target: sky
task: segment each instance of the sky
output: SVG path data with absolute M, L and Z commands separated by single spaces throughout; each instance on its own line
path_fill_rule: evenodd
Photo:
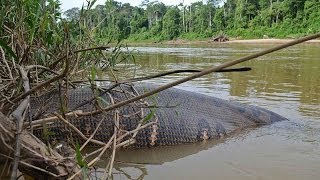
M 61 7 L 63 11 L 65 11 L 74 7 L 78 7 L 80 8 L 84 2 L 86 5 L 86 0 L 60 0 L 61 4 L 62 3 Z M 201 0 L 159 0 L 157 1 L 162 2 L 167 5 L 177 5 L 183 2 L 184 1 L 185 6 L 186 5 L 190 5 L 190 3 L 196 2 Z M 133 6 L 138 6 L 141 4 L 142 0 L 116 0 L 116 1 L 124 3 L 129 3 Z M 95 4 L 95 5 L 100 4 L 104 4 L 106 0 L 97 0 L 97 1 Z M 153 0 L 149 0 L 151 1 Z

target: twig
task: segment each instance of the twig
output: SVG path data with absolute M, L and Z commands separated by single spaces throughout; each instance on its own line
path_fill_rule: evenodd
M 156 123 L 157 122 L 150 122 L 140 127 L 130 131 L 126 132 L 127 133 L 123 135 L 118 138 L 117 141 L 120 141 L 129 135 L 139 131 L 140 130 L 145 128 Z M 103 147 L 100 148 L 88 154 L 84 157 L 85 159 L 103 150 L 105 148 Z M 130 139 L 125 141 L 124 141 L 118 144 L 117 143 L 117 148 L 121 147 L 122 146 L 133 141 L 134 140 Z
M 107 46 L 101 46 L 99 47 L 94 47 L 82 49 L 76 50 L 71 53 L 68 54 L 71 54 L 69 55 L 74 54 L 87 51 L 96 50 L 105 50 L 111 48 Z M 67 57 L 67 55 L 66 55 L 62 57 L 57 60 L 51 64 L 50 63 L 49 68 L 53 68 L 61 61 Z M 41 71 L 40 75 L 42 73 Z
M 187 69 L 183 69 L 179 70 L 174 70 L 166 72 L 162 72 L 158 74 L 143 77 L 139 77 L 126 80 L 122 81 L 118 81 L 119 84 L 122 84 L 131 82 L 135 82 L 139 81 L 148 80 L 150 79 L 157 78 L 173 74 L 184 73 L 188 73 L 201 72 L 201 70 Z M 243 68 L 225 69 L 218 71 L 215 72 L 240 72 L 249 71 L 252 69 L 248 67 L 243 67 Z M 113 82 L 112 80 L 106 79 L 95 79 L 92 81 L 103 82 L 107 81 L 109 82 Z M 81 83 L 88 82 L 88 80 L 75 80 L 77 81 L 72 81 L 72 83 Z
M 114 137 L 115 134 L 113 134 L 113 135 L 109 140 L 107 144 L 105 144 L 105 146 L 101 148 L 102 152 L 95 158 L 90 162 L 88 163 L 88 167 L 92 167 L 98 160 L 100 160 L 101 157 L 110 146 Z M 77 175 L 81 173 L 83 169 L 81 169 L 78 171 L 70 177 L 67 179 L 70 180 L 74 179 Z
M 11 146 L 7 144 L 2 134 L 0 134 L 0 137 L 2 142 L 7 148 L 8 149 L 12 151 L 14 151 L 14 150 Z M 1 177 L 1 176 L 0 175 L 0 177 Z
M 26 96 L 25 98 L 17 108 L 11 115 L 16 121 L 17 131 L 16 136 L 16 140 L 14 156 L 13 165 L 11 176 L 11 180 L 16 180 L 17 178 L 17 173 L 20 156 L 21 148 L 21 137 L 20 137 L 23 127 L 23 122 L 25 117 L 26 109 L 28 108 L 30 101 L 30 96 Z M 24 85 L 25 92 L 29 91 L 30 87 L 29 86 L 29 80 L 25 71 L 20 65 L 19 67 L 21 76 L 24 82 L 23 87 Z
M 14 84 L 17 80 L 19 78 L 15 78 L 12 80 L 10 80 L 10 82 L 4 85 L 5 84 L 1 84 L 0 91 L 2 96 L 5 96 L 3 94 L 3 90 L 8 89 L 9 86 Z M 12 102 L 7 98 L 6 100 L 10 102 Z
M 11 137 L 11 132 L 9 131 L 0 123 L 0 128 L 8 135 L 12 138 L 14 137 L 12 135 Z
M 48 123 L 53 122 L 57 120 L 58 120 L 60 119 L 56 116 L 52 116 L 54 117 L 49 117 L 41 119 L 35 120 L 31 122 L 31 125 L 34 127 L 37 127 L 37 125 L 41 125 L 45 123 L 45 124 Z M 77 111 L 70 112 L 65 114 L 66 117 L 73 117 L 71 116 L 77 117 L 82 115 L 80 114 L 84 112 L 81 110 L 75 110 Z M 28 123 L 24 123 L 24 126 L 29 126 L 30 124 Z
M 5 170 L 8 169 L 9 169 L 9 159 L 6 159 L 5 164 L 4 163 L 3 168 L 1 172 L 0 177 L 4 177 Z M 9 157 L 11 153 L 9 151 L 8 155 Z M 9 174 L 9 172 L 5 173 L 8 174 Z
M 12 81 L 13 80 L 13 76 L 10 68 L 5 58 L 5 54 L 1 46 L 0 47 L 0 61 L 1 59 L 4 63 L 8 71 L 9 77 Z
M 127 118 L 132 117 L 132 116 L 137 115 L 143 111 L 141 110 L 139 110 L 139 111 L 128 114 L 119 114 L 119 116 Z
M 118 138 L 117 140 L 120 141 L 123 139 L 127 136 L 131 134 L 133 134 L 139 131 L 140 131 L 140 130 L 152 125 L 158 123 L 156 122 L 150 122 L 146 124 L 139 127 L 139 126 L 135 129 L 127 132 L 123 135 Z
M 88 140 L 88 138 L 77 128 L 72 124 L 65 119 L 60 115 L 58 113 L 54 113 L 58 118 L 72 129 L 77 133 L 85 140 Z M 102 142 L 94 139 L 91 139 L 90 142 L 100 145 L 102 145 L 102 146 L 106 144 Z
M 72 110 L 75 110 L 91 102 L 97 98 L 95 97 L 94 97 L 90 99 L 85 101 L 82 103 L 73 108 Z M 99 96 L 101 96 L 113 89 L 119 85 L 120 84 L 116 83 L 112 85 L 106 89 L 102 90 L 104 91 L 100 93 Z
M 134 93 L 130 93 L 130 92 L 124 89 L 123 89 L 121 85 L 119 85 L 119 87 L 122 92 L 120 93 L 123 93 L 125 95 L 126 99 L 129 99 L 128 94 L 133 97 L 135 97 L 135 94 Z M 136 111 L 134 107 L 132 106 L 129 107 L 133 110 L 134 113 Z M 143 117 L 143 111 L 144 110 L 140 111 L 142 115 L 141 117 Z M 130 88 L 133 88 L 131 87 L 133 86 L 129 85 Z
M 91 138 L 92 140 L 94 136 L 100 127 L 102 123 L 105 119 L 103 117 L 99 122 L 94 131 L 91 135 L 81 147 L 80 150 L 81 152 L 85 147 L 91 140 Z
M 30 65 L 25 67 L 27 68 L 25 69 L 29 70 L 34 68 L 38 68 L 45 69 L 47 71 L 52 73 L 53 74 L 58 75 L 60 74 L 52 70 L 51 69 L 44 66 L 38 65 Z M 73 82 L 68 81 L 66 77 L 63 77 L 62 79 L 72 86 L 74 89 L 75 87 L 76 86 L 71 83 Z
M 42 83 L 26 92 L 17 96 L 17 97 L 12 100 L 12 103 L 15 103 L 24 98 L 32 94 L 41 88 L 46 86 L 51 83 L 56 81 L 64 77 L 68 73 L 69 69 L 69 65 L 70 61 L 68 57 L 66 60 L 66 65 L 64 70 L 61 74 L 54 77 Z M 6 109 L 9 107 L 6 107 L 2 109 Z M 69 56 L 64 56 L 67 57 Z
M 148 76 L 135 78 L 129 79 L 125 81 L 120 82 L 123 83 L 136 82 L 139 81 L 148 80 L 150 79 L 157 78 L 173 74 L 182 73 L 190 73 L 201 72 L 201 70 L 185 69 L 187 70 L 174 70 L 157 74 Z M 220 70 L 214 72 L 235 72 L 250 71 L 251 69 L 252 68 L 244 67 L 243 68 L 225 69 Z
M 28 71 L 34 68 L 39 68 L 44 69 L 56 75 L 58 75 L 60 74 L 52 70 L 51 69 L 41 65 L 30 65 L 25 67 Z
M 57 178 L 62 176 L 66 176 L 64 175 L 58 175 L 53 173 L 41 168 L 37 167 L 25 162 L 21 161 L 19 163 L 32 168 L 36 170 L 40 171 L 52 176 Z M 4 154 L 0 153 L 0 155 L 8 159 L 14 160 L 13 159 L 13 158 Z
M 109 179 L 111 177 L 112 173 L 113 166 L 116 152 L 117 136 L 118 132 L 117 127 L 119 127 L 119 112 L 117 111 L 115 111 L 115 122 L 114 133 L 115 135 L 113 141 L 114 142 L 113 145 L 113 149 L 110 161 L 109 162 L 109 168 L 108 167 L 107 165 L 106 170 L 109 169 L 107 179 L 108 178 Z M 106 179 L 104 174 L 102 179 Z
M 113 138 L 111 138 L 113 142 L 113 148 L 111 158 L 108 163 L 104 171 L 102 179 L 107 179 L 106 177 L 106 173 L 109 166 L 109 172 L 107 177 L 111 177 L 112 170 L 113 166 L 113 162 L 115 157 L 116 149 L 117 139 L 119 123 L 119 113 L 117 109 L 115 112 L 114 110 L 114 134 Z M 108 94 L 110 98 L 111 103 L 113 104 L 115 103 L 113 98 L 112 97 L 110 93 L 108 93 Z M 99 155 L 100 156 L 101 156 L 105 153 L 103 152 L 107 149 L 103 149 Z M 99 158 L 100 160 L 100 157 Z
M 88 163 L 89 168 L 90 167 L 94 165 L 97 161 L 101 159 L 102 156 L 111 145 L 112 141 L 113 143 L 112 139 L 113 140 L 115 136 L 115 134 L 113 134 L 106 145 L 105 146 L 101 148 L 101 151 L 99 155 L 91 161 Z

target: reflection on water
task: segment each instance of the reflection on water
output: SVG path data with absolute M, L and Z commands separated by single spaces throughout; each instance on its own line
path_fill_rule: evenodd
M 121 151 L 117 159 L 122 162 L 143 163 L 139 165 L 133 165 L 121 163 L 117 165 L 118 174 L 115 174 L 115 179 L 137 179 L 141 178 L 150 179 L 271 179 L 319 179 L 320 175 L 320 57 L 319 44 L 308 44 L 295 46 L 239 65 L 253 68 L 251 72 L 231 73 L 217 73 L 208 75 L 180 85 L 180 88 L 209 95 L 255 105 L 274 111 L 290 119 L 288 122 L 281 122 L 253 130 L 228 139 L 222 142 L 210 142 L 203 144 L 184 145 L 175 147 L 164 147 L 152 149 Z M 135 50 L 138 67 L 135 71 L 137 77 L 158 72 L 180 69 L 201 69 L 216 65 L 273 46 L 271 45 L 245 45 L 215 44 L 189 47 L 185 46 L 155 47 L 131 47 Z M 176 74 L 157 79 L 149 80 L 149 82 L 161 84 L 181 78 L 187 74 Z
M 319 179 L 319 158 L 320 154 L 319 149 L 320 126 L 313 128 L 292 122 L 281 122 L 268 127 L 264 127 L 229 138 L 224 142 L 215 143 L 211 142 L 188 145 L 183 145 L 175 147 L 159 147 L 154 149 L 130 150 L 121 151 L 117 158 L 121 163 L 116 164 L 117 174 L 114 175 L 115 179 L 127 179 L 129 174 L 131 179 L 137 179 L 141 178 L 148 179 L 194 179 L 198 178 L 203 179 L 268 179 Z M 126 164 L 123 161 L 131 162 Z

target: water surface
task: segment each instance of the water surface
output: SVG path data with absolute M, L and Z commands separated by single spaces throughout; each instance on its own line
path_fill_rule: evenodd
M 281 122 L 244 132 L 236 137 L 230 137 L 223 141 L 192 144 L 173 147 L 165 147 L 137 150 L 125 150 L 119 153 L 117 160 L 125 163 L 117 163 L 115 179 L 248 179 L 320 179 L 320 50 L 320 44 L 301 44 L 239 65 L 236 67 L 251 67 L 253 71 L 245 72 L 221 73 L 210 74 L 178 86 L 179 88 L 225 99 L 258 106 L 268 109 L 288 118 L 289 121 Z M 170 46 L 160 45 L 156 46 L 134 47 L 129 48 L 134 52 L 137 66 L 130 68 L 136 77 L 167 71 L 179 69 L 203 69 L 268 48 L 275 45 L 239 44 L 235 45 L 227 44 L 203 44 L 205 45 L 179 46 Z M 171 75 L 164 77 L 150 80 L 147 82 L 162 84 L 174 81 L 188 75 L 188 73 Z

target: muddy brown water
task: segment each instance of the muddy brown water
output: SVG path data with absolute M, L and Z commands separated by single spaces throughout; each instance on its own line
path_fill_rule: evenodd
M 244 132 L 220 141 L 211 141 L 168 147 L 160 147 L 135 150 L 123 150 L 118 153 L 116 159 L 114 179 L 224 179 L 229 180 L 233 179 L 248 180 L 254 179 L 265 180 L 277 179 L 316 180 L 320 179 L 320 43 L 299 45 L 241 64 L 236 67 L 251 67 L 252 71 L 247 72 L 221 73 L 210 74 L 178 86 L 179 88 L 220 98 L 258 106 L 268 109 L 288 118 L 289 121 L 280 122 L 270 125 L 248 130 Z M 127 75 L 134 73 L 136 77 L 167 71 L 179 69 L 203 69 L 274 46 L 275 45 L 241 44 L 205 44 L 201 45 L 148 45 L 129 48 L 135 56 L 136 66 L 128 64 L 126 66 L 130 73 L 123 72 L 120 67 L 118 73 Z M 189 74 L 176 74 L 147 81 L 151 83 L 164 84 L 181 78 Z M 98 164 L 101 168 L 94 174 L 100 177 L 107 161 L 102 159 Z
M 269 126 L 249 130 L 220 142 L 211 141 L 179 146 L 136 150 L 124 150 L 118 153 L 114 179 L 252 179 L 320 179 L 320 44 L 301 44 L 242 64 L 237 67 L 247 66 L 252 68 L 251 72 L 217 73 L 208 75 L 180 85 L 179 88 L 220 98 L 258 106 L 271 110 L 288 118 L 289 121 L 276 123 Z M 137 66 L 129 67 L 136 77 L 150 74 L 178 69 L 201 69 L 209 67 L 271 47 L 276 45 L 240 44 L 207 44 L 205 45 L 184 45 L 172 46 L 164 45 L 137 47 L 130 47 L 134 54 Z M 153 83 L 162 84 L 182 78 L 185 74 L 177 74 L 147 81 Z M 103 160 L 100 165 L 104 168 Z

